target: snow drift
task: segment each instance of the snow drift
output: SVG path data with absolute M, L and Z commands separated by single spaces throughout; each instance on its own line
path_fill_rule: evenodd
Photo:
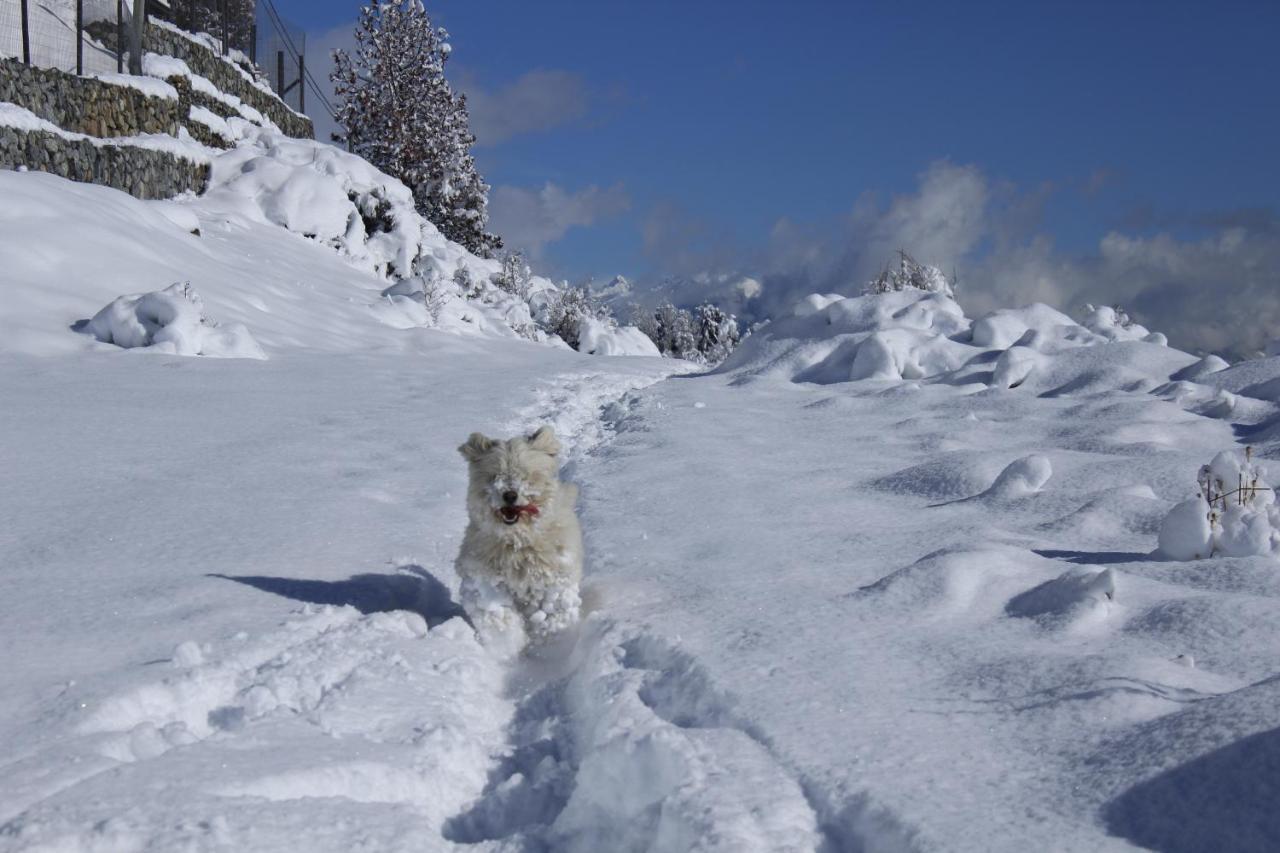
M 266 355 L 242 324 L 221 325 L 205 315 L 203 302 L 189 283 L 176 283 L 161 291 L 118 297 L 87 321 L 85 329 L 98 340 L 127 349 L 142 348 L 155 352 L 188 356 L 265 359 Z

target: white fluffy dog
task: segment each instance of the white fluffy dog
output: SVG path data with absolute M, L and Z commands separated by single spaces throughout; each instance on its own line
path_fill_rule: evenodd
M 529 639 L 537 641 L 577 621 L 580 607 L 579 587 L 583 553 L 581 529 L 574 511 L 578 488 L 558 480 L 559 443 L 552 428 L 545 425 L 529 436 L 497 441 L 476 432 L 458 449 L 469 463 L 470 479 L 467 500 L 469 521 L 455 566 L 461 580 L 461 602 L 484 644 L 514 653 Z

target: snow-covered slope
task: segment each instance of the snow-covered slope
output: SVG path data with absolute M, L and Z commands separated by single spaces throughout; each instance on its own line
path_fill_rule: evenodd
M 90 318 L 115 298 L 156 293 L 176 283 L 189 283 L 215 321 L 243 326 L 270 358 L 272 352 L 299 348 L 339 351 L 412 347 L 413 337 L 389 331 L 429 327 L 461 334 L 527 339 L 558 347 L 565 344 L 537 329 L 533 312 L 558 290 L 550 280 L 532 275 L 520 294 L 506 291 L 492 280 L 503 268 L 498 260 L 478 258 L 446 239 L 415 211 L 410 190 L 360 158 L 324 144 L 289 137 L 231 118 L 241 144 L 226 152 L 201 149 L 213 162 L 210 189 L 200 197 L 146 203 L 101 187 L 63 181 L 41 173 L 0 172 L 0 228 L 11 245 L 24 247 L 3 272 L 7 309 L 0 314 L 0 350 L 44 355 L 89 347 L 93 335 L 67 335 L 68 326 Z M 653 354 L 633 329 L 604 326 L 595 332 L 595 351 L 611 354 Z
M 664 380 L 674 361 L 577 354 L 518 333 L 539 300 L 486 289 L 495 267 L 404 224 L 383 181 L 343 158 L 263 135 L 225 156 L 208 197 L 156 204 L 38 174 L 0 173 L 0 472 L 0 649 L 0 850 L 558 850 L 579 851 L 1270 850 L 1280 836 L 1273 799 L 1280 752 L 1280 563 L 1270 549 L 1271 502 L 1231 511 L 1252 556 L 1161 555 L 1162 531 L 1196 495 L 1198 472 L 1280 481 L 1279 357 L 1234 366 L 1181 353 L 1103 310 L 1078 323 L 1043 305 L 969 319 L 947 296 L 906 291 L 851 299 L 816 295 L 754 334 L 718 372 Z M 471 430 L 510 435 L 552 422 L 568 448 L 564 475 L 578 483 L 588 553 L 582 626 L 514 661 L 500 662 L 477 644 L 458 607 L 452 561 L 464 527 L 464 465 L 455 448 Z M 243 326 L 266 358 L 185 358 L 186 342 Z M 97 339 L 119 331 L 150 345 L 148 355 Z M 473 290 L 439 289 L 461 264 Z M 1188 527 L 1211 521 L 1193 504 Z M 589 329 L 597 352 L 613 345 Z

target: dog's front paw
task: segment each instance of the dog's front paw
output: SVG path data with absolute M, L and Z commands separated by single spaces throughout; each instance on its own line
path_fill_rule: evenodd
M 523 618 L 509 595 L 503 589 L 483 579 L 469 577 L 464 579 L 460 596 L 463 606 L 481 644 L 502 658 L 511 657 L 519 653 L 528 642 Z
M 471 617 L 478 639 L 483 646 L 501 658 L 513 657 L 521 652 L 528 642 L 523 619 L 517 611 L 508 607 L 496 606 L 479 611 Z
M 538 608 L 529 614 L 527 622 L 530 638 L 535 641 L 539 641 L 571 626 L 578 621 L 581 607 L 581 600 L 578 587 L 574 585 L 562 587 L 552 587 L 545 592 Z

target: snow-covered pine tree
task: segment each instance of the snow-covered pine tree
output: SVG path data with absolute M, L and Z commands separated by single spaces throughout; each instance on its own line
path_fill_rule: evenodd
M 452 49 L 445 29 L 434 28 L 420 0 L 372 1 L 361 9 L 353 55 L 341 49 L 334 52 L 335 67 L 330 76 L 339 103 L 335 117 L 343 132 L 334 134 L 334 141 L 343 142 L 377 167 L 405 183 L 414 193 L 417 209 L 447 237 L 482 257 L 491 257 L 502 245 L 500 237 L 487 231 L 488 186 L 479 175 L 469 149 L 476 139 L 470 131 L 465 96 L 453 93 L 443 69 Z
M 694 314 L 694 322 L 697 328 L 697 350 L 709 364 L 718 364 L 729 356 L 740 340 L 740 333 L 736 319 L 733 315 L 710 303 L 704 303 L 696 308 Z

